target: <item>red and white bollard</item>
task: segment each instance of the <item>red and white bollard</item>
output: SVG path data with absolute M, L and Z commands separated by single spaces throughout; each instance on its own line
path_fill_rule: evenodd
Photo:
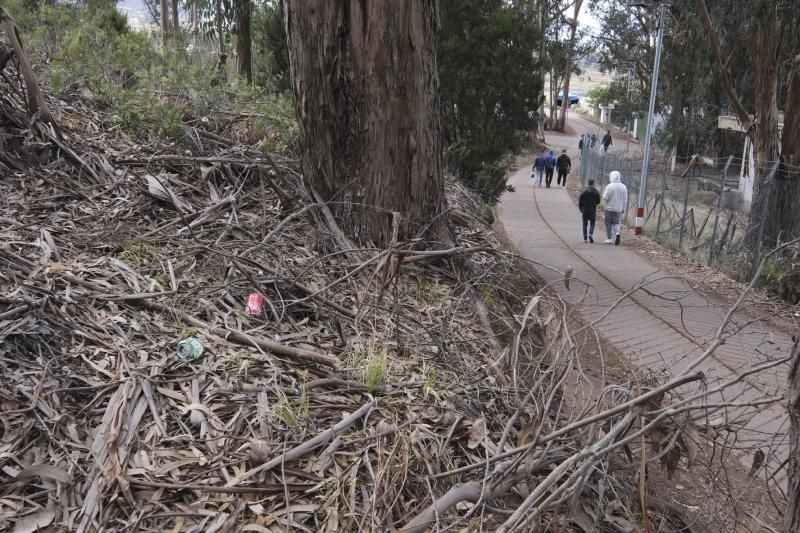
M 635 222 L 635 235 L 640 235 L 643 233 L 644 217 L 644 207 L 639 207 L 641 208 L 637 208 Z

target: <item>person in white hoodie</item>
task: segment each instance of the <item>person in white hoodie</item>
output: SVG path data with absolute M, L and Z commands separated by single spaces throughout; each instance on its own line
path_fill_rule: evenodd
M 620 245 L 620 223 L 621 217 L 627 205 L 627 187 L 620 182 L 621 177 L 619 171 L 612 171 L 609 176 L 610 178 L 610 183 L 605 189 L 602 198 L 604 205 L 604 221 L 607 237 L 606 243 L 611 244 L 612 242 L 616 245 Z M 612 229 L 615 235 L 613 242 L 612 240 Z

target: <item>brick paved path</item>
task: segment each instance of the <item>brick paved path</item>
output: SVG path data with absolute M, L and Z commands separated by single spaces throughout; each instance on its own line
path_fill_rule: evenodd
M 522 255 L 530 259 L 563 270 L 569 264 L 574 265 L 576 278 L 583 283 L 573 283 L 569 292 L 561 282 L 553 285 L 569 304 L 576 304 L 586 283 L 591 287 L 589 295 L 578 309 L 585 320 L 592 321 L 600 317 L 610 305 L 643 278 L 653 281 L 646 287 L 649 294 L 640 291 L 620 305 L 605 319 L 596 326 L 599 333 L 642 369 L 678 374 L 705 350 L 728 310 L 728 306 L 715 298 L 695 292 L 679 275 L 660 271 L 634 250 L 626 246 L 626 237 L 620 246 L 604 244 L 605 231 L 599 214 L 594 244 L 584 244 L 580 230 L 580 213 L 565 189 L 534 189 L 529 165 L 515 171 L 509 182 L 516 192 L 504 194 L 500 207 L 500 218 L 509 237 Z M 722 380 L 729 380 L 751 367 L 789 355 L 792 343 L 790 337 L 741 312 L 734 315 L 725 343 L 699 367 L 707 376 L 706 386 L 710 388 Z M 746 430 L 736 434 L 736 445 L 746 454 L 758 447 L 775 452 L 769 463 L 777 466 L 786 455 L 787 416 L 781 405 L 760 409 L 746 422 Z M 725 401 L 751 401 L 785 392 L 789 366 L 785 363 L 745 380 L 726 391 Z M 559 279 L 559 275 L 546 268 L 538 268 L 539 275 L 547 282 Z M 716 413 L 709 420 L 743 415 L 741 410 L 728 408 L 727 412 Z M 574 171 L 570 177 L 572 187 L 577 186 L 578 173 Z M 721 400 L 718 396 L 708 401 Z

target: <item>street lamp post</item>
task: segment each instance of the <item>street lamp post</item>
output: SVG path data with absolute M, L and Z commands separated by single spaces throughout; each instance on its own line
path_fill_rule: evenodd
M 643 231 L 645 206 L 646 202 L 646 193 L 649 165 L 651 153 L 651 141 L 653 129 L 655 104 L 659 74 L 659 70 L 662 52 L 662 44 L 664 31 L 666 10 L 668 6 L 663 3 L 660 8 L 655 61 L 653 72 L 649 105 L 641 180 L 639 190 L 636 216 L 635 223 L 635 235 L 641 235 Z

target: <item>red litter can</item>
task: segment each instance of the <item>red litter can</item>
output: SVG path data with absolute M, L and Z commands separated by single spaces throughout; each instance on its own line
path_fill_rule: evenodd
M 250 293 L 247 298 L 245 313 L 249 315 L 257 316 L 261 316 L 263 312 L 263 306 L 264 298 L 261 294 L 257 293 Z

